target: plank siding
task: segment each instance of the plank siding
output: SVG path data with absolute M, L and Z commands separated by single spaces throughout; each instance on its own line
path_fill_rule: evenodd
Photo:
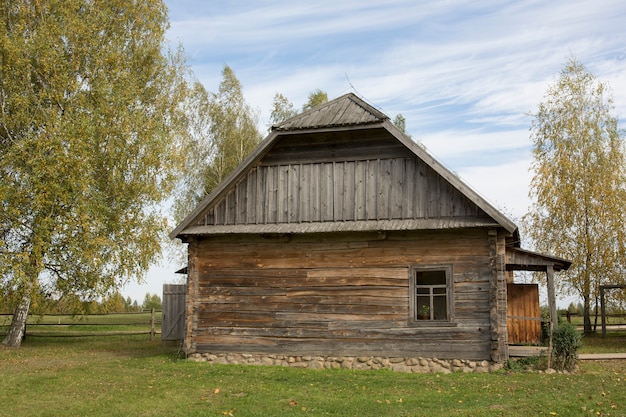
M 326 133 L 322 137 L 306 135 L 289 135 L 282 139 L 261 162 L 210 207 L 198 225 L 246 225 L 414 219 L 486 218 L 490 217 L 430 167 L 382 130 Z
M 486 229 L 468 229 L 454 232 L 390 232 L 382 241 L 376 233 L 360 233 L 293 236 L 289 239 L 254 236 L 209 238 L 197 241 L 194 247 L 197 253 L 191 275 L 197 277 L 197 282 L 193 283 L 195 291 L 194 341 L 197 352 L 232 352 L 265 353 L 429 356 L 456 358 L 489 359 L 491 342 L 489 293 L 490 289 L 489 249 Z M 409 267 L 419 265 L 453 265 L 455 321 L 441 326 L 433 323 L 417 325 L 409 320 Z

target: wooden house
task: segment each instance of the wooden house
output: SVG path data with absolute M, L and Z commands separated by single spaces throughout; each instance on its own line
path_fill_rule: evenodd
M 512 270 L 543 270 L 549 274 L 570 267 L 568 261 L 520 249 L 519 231 L 515 224 L 391 123 L 388 117 L 355 95 L 347 94 L 277 125 L 253 153 L 170 234 L 188 243 L 188 276 L 185 348 L 188 354 L 247 354 L 255 357 L 300 356 L 363 358 L 385 357 L 454 359 L 500 362 L 508 360 L 507 284 L 512 284 Z

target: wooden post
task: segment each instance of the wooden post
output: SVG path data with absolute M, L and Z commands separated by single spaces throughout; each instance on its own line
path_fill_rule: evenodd
M 605 298 L 605 286 L 601 285 L 600 288 L 601 311 L 602 336 L 602 338 L 606 338 L 606 319 Z
M 550 321 L 553 327 L 556 328 L 558 324 L 555 290 L 554 281 L 554 271 L 553 266 L 549 265 L 546 269 L 547 275 L 547 284 L 548 300 L 550 317 Z
M 556 300 L 554 282 L 554 270 L 552 265 L 546 266 L 547 280 L 547 287 L 549 308 L 550 320 L 549 344 L 548 359 L 548 367 L 552 366 L 551 365 L 551 361 L 553 344 L 553 332 L 557 325 L 557 317 Z
M 150 337 L 150 341 L 154 341 L 155 337 L 155 310 L 153 307 L 151 310 L 151 324 Z

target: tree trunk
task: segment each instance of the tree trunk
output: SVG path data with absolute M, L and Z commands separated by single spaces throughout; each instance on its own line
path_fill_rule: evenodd
M 590 317 L 590 296 L 586 294 L 583 298 L 584 305 L 583 308 L 584 330 L 584 334 L 590 334 L 592 333 L 592 329 Z
M 19 348 L 24 337 L 26 328 L 26 321 L 27 319 L 31 301 L 31 293 L 28 289 L 24 294 L 13 316 L 9 331 L 2 342 L 3 345 L 14 348 Z

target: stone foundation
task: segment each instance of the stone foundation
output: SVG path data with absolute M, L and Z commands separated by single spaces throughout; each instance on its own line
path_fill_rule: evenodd
M 388 369 L 399 372 L 428 373 L 448 373 L 459 372 L 470 373 L 474 372 L 479 373 L 491 372 L 503 368 L 502 364 L 486 361 L 474 361 L 454 359 L 450 360 L 444 360 L 433 358 L 370 357 L 372 356 L 354 357 L 305 356 L 269 355 L 230 353 L 213 354 L 209 353 L 197 353 L 189 355 L 188 360 L 200 362 L 204 361 L 219 364 L 259 365 L 272 366 L 285 366 L 298 368 L 319 369 L 335 369 L 368 370 Z

